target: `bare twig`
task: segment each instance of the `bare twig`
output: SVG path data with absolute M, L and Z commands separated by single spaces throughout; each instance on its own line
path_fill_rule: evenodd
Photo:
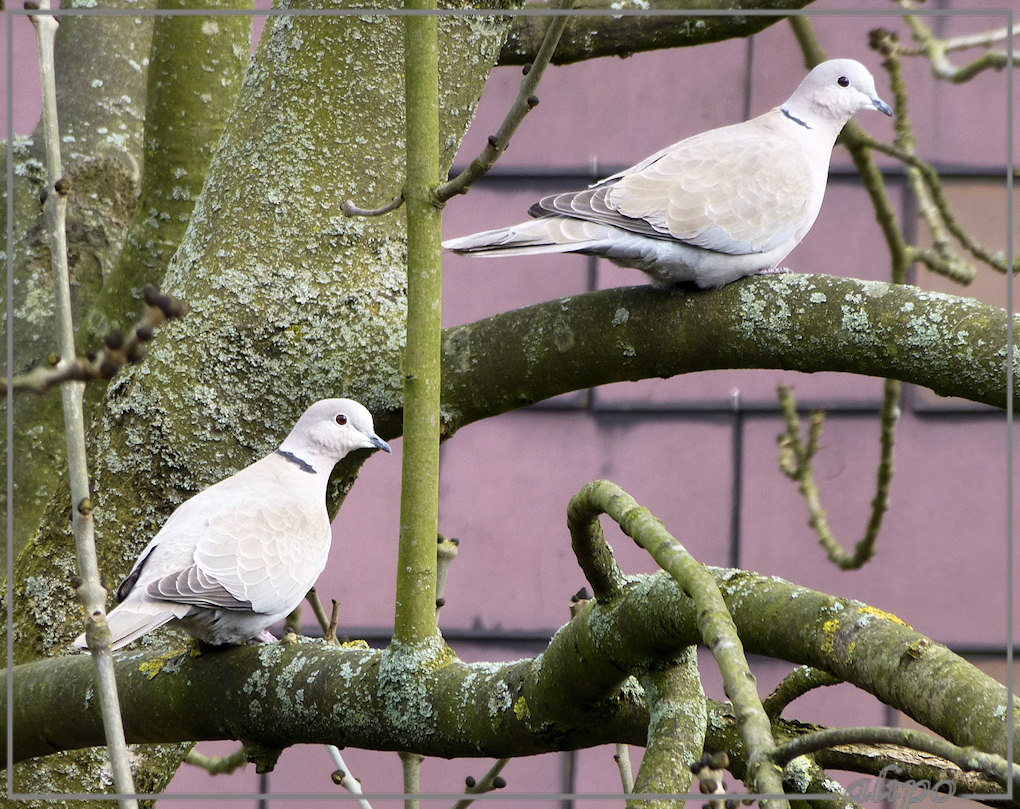
M 331 599 L 331 615 L 325 631 L 324 638 L 327 643 L 331 645 L 339 645 L 337 633 L 340 603 L 337 599 Z
M 842 569 L 858 569 L 873 556 L 878 535 L 889 500 L 889 491 L 893 473 L 893 460 L 896 424 L 900 413 L 898 403 L 902 385 L 896 380 L 887 379 L 884 383 L 884 398 L 880 416 L 881 424 L 880 439 L 881 447 L 879 464 L 876 474 L 876 490 L 871 505 L 871 511 L 864 535 L 851 553 L 842 548 L 831 532 L 814 478 L 813 459 L 818 449 L 824 415 L 817 411 L 811 414 L 806 442 L 801 436 L 801 425 L 791 388 L 782 384 L 776 388 L 787 429 L 777 438 L 780 446 L 779 464 L 782 471 L 796 482 L 808 508 L 809 522 L 830 559 Z
M 348 199 L 341 204 L 341 209 L 344 214 L 349 217 L 369 217 L 382 216 L 399 208 L 404 203 L 404 195 L 401 193 L 395 196 L 390 202 L 378 208 L 372 209 L 361 208 L 352 201 Z
M 478 781 L 469 775 L 465 780 L 465 795 L 473 796 L 490 792 L 494 790 L 501 789 L 506 786 L 506 780 L 499 774 L 510 759 L 504 758 L 496 761 L 488 771 Z M 451 809 L 467 809 L 474 801 L 474 797 L 468 797 L 458 800 Z
M 983 752 L 973 747 L 961 747 L 926 733 L 906 728 L 880 727 L 858 727 L 854 728 L 832 728 L 809 733 L 796 737 L 776 747 L 771 758 L 778 766 L 782 766 L 798 756 L 841 745 L 856 744 L 897 745 L 943 758 L 965 771 L 982 773 L 1007 787 L 1011 780 L 1015 788 L 1020 788 L 1020 765 L 1014 764 L 995 754 Z
M 96 553 L 86 451 L 83 406 L 84 384 L 76 381 L 64 381 L 60 387 L 66 438 L 73 531 L 80 585 L 77 589 L 88 618 L 86 633 L 97 675 L 99 701 L 115 787 L 118 793 L 129 796 L 135 792 L 120 710 L 111 649 L 111 639 L 105 612 L 106 591 L 101 584 Z M 37 37 L 43 106 L 44 143 L 50 192 L 43 205 L 49 237 L 56 317 L 55 327 L 59 353 L 68 358 L 75 354 L 65 223 L 68 189 L 62 175 L 56 93 L 54 46 L 58 21 L 49 14 L 35 14 L 30 17 Z M 118 802 L 122 809 L 134 809 L 138 805 L 132 797 L 122 797 Z M 39 9 L 49 11 L 49 0 L 40 0 Z
M 312 587 L 306 595 L 306 599 L 312 607 L 315 616 L 324 634 L 328 631 L 329 621 L 315 587 Z
M 361 809 L 373 809 L 368 800 L 362 797 L 362 790 L 360 781 L 351 775 L 343 759 L 339 748 L 334 745 L 326 745 L 328 750 L 337 768 L 332 775 L 332 780 L 338 785 L 348 790 L 352 795 L 356 796 L 356 801 Z
M 820 687 L 838 684 L 842 680 L 826 672 L 806 665 L 797 667 L 780 682 L 773 691 L 763 702 L 763 707 L 773 722 L 778 719 L 784 709 L 789 703 L 811 690 Z
M 437 538 L 436 606 L 437 614 L 439 609 L 445 605 L 445 586 L 450 566 L 458 551 L 459 540 L 455 538 L 449 538 L 439 534 Z
M 904 50 L 902 54 L 911 56 L 920 55 L 927 59 L 936 78 L 956 83 L 965 83 L 983 71 L 990 69 L 1001 70 L 1009 65 L 1009 56 L 1005 50 L 989 50 L 966 65 L 958 68 L 948 57 L 948 53 L 976 47 L 990 48 L 992 44 L 1020 35 L 1020 23 L 1011 29 L 1002 28 L 982 33 L 948 39 L 939 39 L 918 16 L 907 14 L 904 19 L 919 47 L 915 50 Z M 913 0 L 899 0 L 900 7 L 908 11 L 915 7 Z
M 248 759 L 243 745 L 234 752 L 223 756 L 206 756 L 193 747 L 184 758 L 185 763 L 203 769 L 213 775 L 230 774 L 247 765 Z
M 399 756 L 402 764 L 403 778 L 403 787 L 405 795 L 404 805 L 405 809 L 418 809 L 420 802 L 419 797 L 421 791 L 420 786 L 420 769 L 425 757 L 421 754 L 409 752 L 400 752 Z
M 994 270 L 1004 273 L 1009 271 L 1009 265 L 1005 257 L 1000 253 L 994 252 L 976 242 L 959 224 L 949 209 L 949 204 L 938 173 L 930 164 L 914 155 L 908 153 L 894 145 L 881 142 L 862 132 L 860 145 L 898 159 L 906 165 L 917 169 L 930 193 L 932 202 L 936 207 L 946 227 L 954 238 L 977 259 L 986 263 Z M 914 257 L 922 261 L 924 252 L 914 249 Z
M 633 792 L 634 784 L 634 778 L 630 761 L 628 744 L 616 743 L 615 748 L 614 759 L 618 767 L 621 778 L 622 789 L 625 794 L 629 794 Z
M 727 790 L 724 778 L 726 769 L 729 765 L 729 758 L 725 751 L 718 751 L 710 754 L 706 752 L 699 761 L 692 765 L 691 770 L 698 780 L 700 793 L 710 795 L 725 795 Z M 727 804 L 724 799 L 712 798 L 705 802 L 708 809 L 725 809 Z
M 529 111 L 539 103 L 535 92 L 539 82 L 554 52 L 563 30 L 570 19 L 569 14 L 551 18 L 544 39 L 533 63 L 526 65 L 518 94 L 496 134 L 490 136 L 481 154 L 473 160 L 469 166 L 456 177 L 439 186 L 435 193 L 437 202 L 444 203 L 455 195 L 467 193 L 468 189 L 491 169 L 506 149 L 511 138 Z M 573 0 L 564 0 L 559 8 L 566 9 L 572 8 Z
M 98 355 L 79 357 L 71 353 L 71 359 L 66 360 L 56 353 L 51 354 L 44 365 L 40 365 L 25 373 L 16 375 L 10 380 L 0 379 L 0 395 L 7 395 L 9 391 L 27 390 L 40 394 L 65 381 L 109 380 L 126 364 L 138 362 L 144 355 L 144 344 L 153 338 L 155 329 L 168 319 L 182 317 L 187 311 L 186 304 L 159 291 L 156 287 L 149 285 L 144 290 L 145 309 L 137 324 L 127 336 L 118 330 L 106 335 L 103 348 Z

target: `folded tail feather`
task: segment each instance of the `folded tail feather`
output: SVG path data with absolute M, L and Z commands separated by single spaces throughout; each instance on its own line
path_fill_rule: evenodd
M 183 617 L 189 610 L 191 606 L 165 602 L 132 600 L 119 605 L 107 615 L 107 621 L 112 637 L 112 650 L 120 649 L 138 638 L 176 618 Z M 87 649 L 84 632 L 73 641 L 74 645 L 82 649 Z

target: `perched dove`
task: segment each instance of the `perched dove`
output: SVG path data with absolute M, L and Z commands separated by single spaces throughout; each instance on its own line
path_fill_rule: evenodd
M 572 252 L 603 256 L 619 265 L 644 270 L 659 287 L 692 280 L 700 288 L 718 288 L 741 277 L 775 269 L 808 232 L 819 212 L 826 185 L 831 150 L 841 129 L 857 111 L 874 108 L 890 116 L 893 110 L 877 96 L 873 76 L 855 60 L 835 59 L 815 66 L 785 103 L 752 120 L 706 132 L 683 140 L 584 190 L 547 196 L 530 208 L 531 221 L 443 242 L 443 246 L 456 252 L 478 256 Z
M 193 636 L 214 645 L 257 639 L 266 642 L 275 640 L 267 628 L 290 613 L 302 600 L 324 568 L 332 537 L 325 499 L 327 482 L 334 465 L 353 449 L 391 449 L 374 431 L 372 415 L 359 403 L 346 399 L 327 399 L 311 404 L 276 451 L 204 490 L 179 506 L 143 551 L 116 594 L 120 603 L 107 617 L 115 650 L 175 619 Z M 86 648 L 84 633 L 74 641 L 78 647 Z

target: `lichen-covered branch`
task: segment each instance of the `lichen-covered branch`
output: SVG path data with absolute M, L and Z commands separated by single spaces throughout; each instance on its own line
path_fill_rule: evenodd
M 689 646 L 670 665 L 650 668 L 639 674 L 638 680 L 644 691 L 649 711 L 648 741 L 637 775 L 628 789 L 629 758 L 624 769 L 625 749 L 619 763 L 624 783 L 624 791 L 639 796 L 648 794 L 663 795 L 688 793 L 692 782 L 692 766 L 704 751 L 707 723 L 706 702 L 698 666 L 696 646 Z M 684 801 L 677 799 L 642 799 L 628 798 L 627 809 L 664 809 L 681 805 Z
M 575 546 L 598 536 L 585 528 L 603 513 L 611 517 L 626 535 L 651 554 L 657 563 L 672 576 L 694 602 L 700 638 L 713 655 L 722 675 L 725 692 L 733 703 L 748 757 L 748 770 L 753 791 L 759 794 L 774 794 L 783 791 L 779 771 L 769 763 L 774 744 L 769 720 L 764 711 L 745 657 L 742 643 L 714 579 L 647 509 L 641 507 L 627 493 L 609 481 L 599 480 L 585 485 L 570 502 L 572 542 Z M 776 801 L 762 800 L 763 806 L 776 806 Z
M 895 745 L 935 755 L 967 771 L 979 773 L 995 780 L 1005 789 L 1011 782 L 1015 789 L 1020 789 L 1020 768 L 1001 757 L 970 748 L 962 748 L 928 734 L 908 728 L 876 727 L 852 727 L 848 728 L 833 728 L 805 734 L 778 747 L 773 754 L 774 763 L 782 766 L 798 756 L 812 754 L 822 749 L 846 744 Z
M 464 664 L 452 658 L 444 665 L 422 673 L 405 689 L 407 722 L 395 725 L 380 682 L 381 651 L 336 647 L 315 640 L 207 652 L 199 656 L 145 652 L 119 654 L 116 661 L 127 735 L 133 743 L 240 737 L 277 748 L 296 743 L 332 743 L 387 750 L 406 749 L 439 756 L 504 757 L 618 741 L 644 745 L 649 717 L 642 692 L 626 675 L 672 660 L 699 639 L 695 605 L 667 573 L 629 578 L 623 596 L 608 606 L 590 602 L 556 634 L 541 658 L 504 664 Z M 875 608 L 748 572 L 711 569 L 747 651 L 816 667 L 871 693 L 956 744 L 1003 756 L 1006 749 L 1006 710 L 1020 708 L 1001 685 L 958 656 Z M 102 743 L 102 733 L 94 703 L 86 698 L 94 682 L 88 658 L 68 655 L 14 668 L 14 759 Z M 742 758 L 742 744 L 736 736 L 720 737 L 735 721 L 716 719 L 708 723 L 709 744 Z M 323 677 L 323 671 L 349 671 L 351 676 Z M 299 688 L 304 696 L 299 707 L 291 697 Z M 855 766 L 870 767 L 863 756 Z M 841 764 L 853 760 L 844 750 Z
M 715 292 L 664 291 L 646 287 L 616 288 L 541 303 L 445 330 L 443 410 L 447 428 L 452 431 L 468 423 L 563 393 L 617 381 L 645 379 L 719 368 L 788 368 L 808 372 L 827 370 L 894 378 L 933 389 L 936 393 L 1004 407 L 1006 398 L 1006 311 L 974 300 L 922 290 L 916 287 L 819 275 L 789 274 L 741 280 Z
M 742 0 L 728 3 L 725 13 L 699 13 L 699 11 L 719 11 L 719 4 L 713 0 L 686 2 L 682 11 L 670 0 L 611 2 L 607 0 L 584 0 L 574 5 L 579 14 L 573 15 L 552 61 L 556 64 L 567 64 L 594 58 L 612 56 L 622 57 L 641 52 L 665 48 L 693 46 L 735 38 L 746 38 L 783 19 L 781 12 L 808 6 L 812 0 Z M 533 61 L 540 48 L 545 29 L 543 17 L 519 16 L 514 18 L 508 37 L 499 58 L 499 65 L 523 65 Z M 539 11 L 547 8 L 546 3 L 535 3 L 532 8 Z M 620 15 L 621 11 L 636 10 L 638 14 Z M 742 14 L 741 11 L 759 11 L 763 14 Z M 586 9 L 597 14 L 585 14 Z M 654 11 L 666 12 L 658 15 Z
M 140 192 L 117 259 L 105 270 L 97 296 L 83 312 L 77 343 L 81 351 L 105 333 L 126 327 L 134 313 L 134 302 L 147 284 L 161 285 L 165 271 L 185 232 L 230 111 L 239 92 L 250 52 L 251 18 L 241 15 L 155 17 L 148 63 Z M 160 9 L 251 9 L 251 0 L 159 0 Z
M 799 666 L 783 679 L 763 702 L 764 709 L 773 721 L 780 716 L 787 705 L 791 702 L 809 691 L 819 687 L 838 684 L 839 680 L 828 673 L 806 666 Z

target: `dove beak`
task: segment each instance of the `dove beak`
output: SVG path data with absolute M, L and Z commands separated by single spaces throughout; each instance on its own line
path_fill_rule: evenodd
M 391 453 L 391 448 L 387 442 L 374 433 L 366 433 L 366 437 L 374 448 L 383 450 L 387 453 Z
M 893 116 L 893 109 L 876 95 L 869 97 L 874 107 L 874 108 L 888 116 Z

